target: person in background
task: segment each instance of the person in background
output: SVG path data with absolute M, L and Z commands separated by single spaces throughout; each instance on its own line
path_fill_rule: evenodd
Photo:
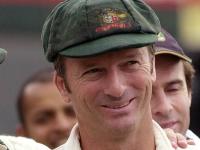
M 157 40 L 160 29 L 159 21 L 153 10 L 142 1 L 136 0 L 84 0 L 80 1 L 74 0 L 70 0 L 59 3 L 47 18 L 44 24 L 42 36 L 44 51 L 48 61 L 53 62 L 56 70 L 54 80 L 63 98 L 68 102 L 72 102 L 76 115 L 78 123 L 73 128 L 67 142 L 55 150 L 137 150 L 174 150 L 163 130 L 157 123 L 152 120 L 151 108 L 150 104 L 152 92 L 152 85 L 156 78 L 155 69 L 155 61 L 153 45 Z M 196 149 L 193 145 L 186 149 Z
M 192 139 L 196 145 L 200 145 L 200 139 L 193 132 L 189 130 L 190 118 L 190 108 L 192 100 L 192 80 L 194 76 L 195 72 L 194 68 L 192 64 L 192 60 L 185 54 L 183 50 L 175 39 L 166 31 L 163 28 L 162 30 L 165 40 L 157 42 L 155 45 L 156 53 L 155 52 L 156 57 L 155 61 L 156 71 L 156 81 L 153 85 L 153 91 L 151 104 L 153 119 L 160 124 L 161 128 L 170 128 L 179 133 L 185 135 L 188 139 Z
M 34 141 L 34 140 L 23 137 L 18 137 L 6 135 L 0 135 L 0 150 L 49 150 L 49 148 L 44 145 L 41 144 Z M 4 61 L 7 53 L 5 50 L 0 48 L 0 64 Z
M 50 148 L 54 148 L 62 144 L 66 141 L 73 126 L 76 122 L 75 114 L 73 109 L 71 103 L 66 103 L 62 98 L 53 81 L 53 77 L 54 69 L 50 68 L 45 68 L 40 70 L 27 79 L 21 88 L 18 96 L 17 103 L 17 109 L 20 123 L 17 127 L 16 131 L 16 135 L 28 137 L 46 145 Z

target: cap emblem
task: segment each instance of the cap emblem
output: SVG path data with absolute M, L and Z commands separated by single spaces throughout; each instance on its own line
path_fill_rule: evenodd
M 108 31 L 114 29 L 123 29 L 130 28 L 131 26 L 131 22 L 129 20 L 128 15 L 125 11 L 109 8 L 105 8 L 98 12 L 98 17 L 100 22 L 100 26 L 96 28 L 96 32 L 103 32 Z

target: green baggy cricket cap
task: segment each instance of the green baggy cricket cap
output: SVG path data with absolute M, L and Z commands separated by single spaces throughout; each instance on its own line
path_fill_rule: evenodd
M 158 18 L 153 10 L 146 4 L 142 1 L 138 0 L 67 0 L 62 2 L 55 7 L 47 18 L 44 24 L 42 32 L 42 39 L 44 51 L 47 58 L 50 62 L 54 62 L 58 55 L 63 55 L 67 57 L 82 57 L 94 55 L 109 51 L 121 49 L 123 48 L 140 47 L 155 43 L 157 41 L 158 35 L 160 31 L 160 23 Z
M 0 48 L 0 64 L 4 61 L 7 53 L 5 50 Z

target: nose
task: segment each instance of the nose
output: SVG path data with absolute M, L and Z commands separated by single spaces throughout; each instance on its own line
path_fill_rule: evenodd
M 126 88 L 123 76 L 123 74 L 118 71 L 111 71 L 108 76 L 106 82 L 104 92 L 107 95 L 113 97 L 117 97 L 117 98 L 121 97 L 124 93 L 125 92 L 125 88 Z
M 168 116 L 169 114 L 173 109 L 172 104 L 171 106 L 170 98 L 166 95 L 164 91 L 163 90 L 158 92 L 157 92 L 152 95 L 151 105 L 153 116 Z

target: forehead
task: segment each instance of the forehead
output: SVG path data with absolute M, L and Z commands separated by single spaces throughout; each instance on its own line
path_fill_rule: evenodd
M 60 94 L 58 90 L 52 81 L 48 83 L 36 83 L 30 84 L 25 88 L 23 102 L 25 108 L 31 109 L 35 108 L 50 107 L 59 107 L 64 106 L 66 105 Z
M 156 73 L 157 77 L 156 81 L 159 82 L 161 82 L 161 80 L 165 80 L 166 81 L 174 79 L 180 79 L 185 80 L 185 77 L 183 64 L 182 60 L 174 56 L 170 55 L 157 55 L 155 60 L 156 68 Z
M 79 58 L 68 58 L 66 59 L 70 62 L 80 62 L 81 64 L 83 63 L 96 62 L 100 61 L 101 62 L 108 62 L 110 60 L 118 60 L 128 57 L 136 57 L 134 58 L 139 57 L 144 59 L 144 60 L 148 59 L 147 56 L 149 55 L 148 52 L 148 48 L 146 47 L 142 47 L 140 48 L 133 48 L 123 49 L 112 51 L 97 55 L 87 57 Z
M 54 83 L 52 82 L 35 82 L 37 83 L 32 83 L 27 85 L 24 90 L 24 95 L 28 97 L 35 97 L 33 96 L 40 98 L 38 97 L 48 96 L 50 97 L 59 96 L 59 92 L 56 87 Z
M 168 54 L 159 54 L 161 55 L 156 55 L 155 60 L 156 69 L 157 68 L 162 69 L 164 72 L 165 68 L 162 67 L 165 66 L 167 67 L 168 66 L 174 67 L 180 64 L 180 66 L 183 65 L 182 61 L 183 60 L 175 56 Z

